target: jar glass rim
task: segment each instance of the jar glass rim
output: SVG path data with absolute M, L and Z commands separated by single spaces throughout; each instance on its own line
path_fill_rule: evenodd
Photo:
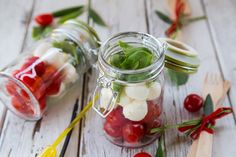
M 134 74 L 143 73 L 150 70 L 158 68 L 164 69 L 160 67 L 164 63 L 164 59 L 165 55 L 164 53 L 167 48 L 167 44 L 165 41 L 161 40 L 160 40 L 149 34 L 140 32 L 123 32 L 115 35 L 110 38 L 109 38 L 104 42 L 102 44 L 99 50 L 98 56 L 99 60 L 98 60 L 100 65 L 104 66 L 104 68 L 109 68 L 113 71 L 122 74 Z M 135 70 L 126 70 L 117 68 L 109 64 L 105 57 L 104 56 L 104 52 L 106 52 L 106 48 L 109 44 L 111 42 L 115 40 L 115 41 L 121 39 L 126 37 L 140 37 L 143 39 L 151 39 L 154 44 L 157 45 L 158 45 L 159 50 L 155 50 L 159 52 L 159 54 L 158 58 L 154 60 L 154 62 L 150 65 L 144 68 Z

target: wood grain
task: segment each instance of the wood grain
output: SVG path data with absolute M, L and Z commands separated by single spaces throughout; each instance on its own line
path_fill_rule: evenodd
M 219 1 L 221 0 L 189 0 L 191 8 L 192 16 L 198 16 L 206 14 L 208 17 L 208 21 L 200 21 L 184 27 L 178 39 L 189 44 L 198 50 L 200 58 L 202 62 L 198 73 L 191 76 L 189 82 L 184 86 L 178 88 L 172 85 L 167 75 L 166 80 L 164 106 L 165 119 L 167 123 L 176 123 L 199 116 L 199 113 L 191 114 L 184 110 L 182 104 L 186 95 L 193 92 L 199 94 L 202 90 L 202 86 L 206 72 L 216 72 L 221 74 L 225 78 L 231 80 L 233 86 L 229 94 L 224 103 L 225 106 L 232 105 L 236 112 L 236 85 L 234 82 L 236 76 L 235 72 L 236 66 L 235 61 L 235 50 L 234 42 L 236 21 L 232 19 L 236 13 L 236 2 L 231 0 Z M 77 87 L 67 95 L 65 99 L 50 106 L 46 114 L 41 121 L 36 122 L 29 122 L 18 118 L 9 112 L 5 112 L 4 106 L 0 104 L 0 130 L 2 129 L 0 141 L 0 157 L 18 157 L 19 155 L 25 157 L 33 157 L 42 150 L 44 146 L 51 144 L 58 135 L 69 123 L 75 99 L 80 95 L 80 102 L 85 104 L 90 97 L 96 84 L 96 73 L 94 69 L 86 74 L 86 77 L 79 82 Z M 7 0 L 0 0 L 0 20 L 5 22 L 1 22 L 0 27 L 0 34 L 2 38 L 0 44 L 0 69 L 16 56 L 29 45 L 34 42 L 30 38 L 32 26 L 36 23 L 32 22 L 32 18 L 39 13 L 52 11 L 61 8 L 87 3 L 87 0 L 78 1 L 74 0 L 62 1 L 56 2 L 52 0 L 44 1 L 37 0 L 33 1 L 23 0 L 19 1 Z M 92 5 L 108 24 L 108 28 L 93 25 L 101 37 L 102 41 L 114 34 L 125 31 L 135 31 L 148 32 L 157 37 L 163 37 L 165 31 L 168 26 L 156 16 L 154 11 L 157 9 L 168 14 L 168 8 L 166 2 L 162 0 L 131 0 L 127 1 L 113 0 L 92 0 Z M 72 157 L 131 157 L 137 152 L 144 150 L 154 155 L 156 150 L 157 142 L 147 147 L 140 149 L 126 149 L 115 146 L 108 142 L 103 135 L 101 121 L 103 120 L 92 110 L 87 113 L 86 117 L 82 123 L 82 127 L 75 127 L 65 157 Z M 230 115 L 217 122 L 216 135 L 214 135 L 213 154 L 214 157 L 221 157 L 223 153 L 225 157 L 234 157 L 236 153 L 236 129 L 234 116 Z M 190 145 L 190 141 L 175 130 L 168 130 L 165 135 L 165 141 L 167 156 L 172 157 L 182 157 L 186 156 Z M 86 20 L 84 16 L 80 18 Z
M 1 12 L 0 17 L 1 24 L 0 35 L 1 39 L 0 46 L 0 55 L 1 53 L 0 62 L 0 69 L 4 67 L 6 65 L 14 58 L 19 54 L 22 48 L 22 46 L 24 42 L 24 38 L 28 28 L 28 22 L 30 18 L 30 14 L 32 10 L 33 6 L 33 1 L 28 2 L 25 0 L 20 1 L 22 2 L 16 2 L 12 0 L 2 0 L 1 3 L 0 8 Z M 1 101 L 0 104 L 0 134 L 2 129 L 6 114 L 6 109 L 2 103 Z M 11 33 L 8 32 L 10 31 Z
M 235 96 L 236 92 L 236 85 L 235 81 L 236 77 L 236 66 L 235 62 L 236 56 L 235 51 L 236 53 L 236 47 L 234 46 L 236 33 L 235 31 L 236 23 L 235 18 L 230 15 L 235 15 L 236 13 L 236 1 L 229 0 L 225 0 L 223 4 L 222 1 L 218 0 L 214 0 L 214 4 L 212 0 L 202 0 L 202 4 L 204 7 L 205 12 L 208 17 L 208 26 L 210 30 L 211 38 L 219 63 L 221 70 L 221 72 L 226 80 L 229 80 L 232 84 L 232 86 L 229 94 L 230 102 L 230 103 L 234 109 L 234 112 L 236 112 L 236 100 Z

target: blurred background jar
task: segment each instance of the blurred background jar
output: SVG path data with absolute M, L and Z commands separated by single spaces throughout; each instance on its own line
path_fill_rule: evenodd
M 164 80 L 165 82 L 163 71 L 165 58 L 164 53 L 167 47 L 165 42 L 159 40 L 150 35 L 136 32 L 125 32 L 112 37 L 102 44 L 99 50 L 98 59 L 99 76 L 96 89 L 95 90 L 94 95 L 99 95 L 99 100 L 95 102 L 93 107 L 99 115 L 103 117 L 102 125 L 103 131 L 108 140 L 114 144 L 123 147 L 135 148 L 144 146 L 152 142 L 159 137 L 159 134 L 151 134 L 151 129 L 160 127 L 162 124 L 162 112 L 164 85 Z M 145 47 L 151 52 L 154 57 L 154 59 L 150 65 L 142 69 L 130 70 L 126 70 L 115 67 L 110 64 L 111 58 L 120 54 L 124 50 L 117 44 L 121 41 L 131 46 L 136 47 Z
M 60 99 L 77 81 L 80 77 L 91 65 L 97 61 L 97 55 L 94 50 L 99 47 L 99 37 L 93 29 L 83 22 L 76 20 L 69 20 L 61 26 L 53 31 L 47 38 L 41 40 L 32 47 L 28 49 L 20 55 L 13 61 L 0 71 L 0 101 L 7 106 L 8 109 L 21 118 L 28 120 L 36 120 L 40 119 L 45 111 L 47 106 L 52 99 Z

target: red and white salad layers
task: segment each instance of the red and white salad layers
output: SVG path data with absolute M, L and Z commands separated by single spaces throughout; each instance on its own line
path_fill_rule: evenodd
M 28 88 L 38 102 L 40 108 L 40 112 L 44 111 L 46 106 L 46 102 L 47 98 L 51 97 L 55 97 L 61 95 L 65 89 L 68 84 L 75 82 L 78 78 L 78 74 L 75 68 L 71 63 L 73 57 L 69 54 L 65 52 L 58 48 L 53 47 L 50 43 L 42 43 L 36 47 L 31 56 L 26 56 L 22 63 L 17 70 L 12 71 L 12 76 L 19 81 L 24 84 L 24 86 Z M 32 104 L 29 94 L 22 88 L 17 85 L 14 81 L 10 80 L 6 83 L 6 89 L 8 93 L 11 97 L 12 102 L 12 106 L 19 112 L 27 116 L 31 116 L 35 114 L 35 109 Z
M 141 85 L 140 84 L 129 86 L 125 86 L 122 90 L 121 94 L 120 94 L 115 107 L 106 118 L 104 124 L 103 128 L 110 141 L 118 145 L 123 146 L 124 144 L 131 147 L 135 147 L 135 146 L 150 140 L 150 138 L 156 139 L 157 135 L 155 134 L 151 134 L 150 131 L 152 128 L 161 127 L 161 118 L 160 118 L 162 110 L 162 105 L 161 107 L 163 97 L 162 94 L 162 88 L 160 83 L 156 81 L 149 84 L 145 84 Z M 111 90 L 107 88 L 101 88 L 100 103 L 102 108 L 107 108 L 112 94 Z

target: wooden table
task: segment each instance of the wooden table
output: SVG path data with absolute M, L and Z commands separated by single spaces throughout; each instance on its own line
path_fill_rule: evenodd
M 203 80 L 207 72 L 215 72 L 220 74 L 224 78 L 232 81 L 232 88 L 224 103 L 225 106 L 232 106 L 236 112 L 236 45 L 235 47 L 236 27 L 236 1 L 230 0 L 189 0 L 192 7 L 193 16 L 208 15 L 208 20 L 194 23 L 185 27 L 178 39 L 191 45 L 198 50 L 202 62 L 198 73 L 191 76 L 189 82 L 185 85 L 178 88 L 173 86 L 168 79 L 165 88 L 164 113 L 167 123 L 177 123 L 198 116 L 198 114 L 189 114 L 183 107 L 183 100 L 187 94 L 194 92 L 201 93 Z M 0 157 L 33 157 L 41 151 L 46 145 L 51 144 L 58 135 L 68 124 L 70 120 L 75 99 L 79 97 L 81 109 L 90 97 L 96 82 L 95 74 L 94 70 L 90 70 L 81 80 L 78 86 L 69 93 L 65 99 L 49 107 L 43 119 L 37 122 L 31 122 L 20 119 L 7 110 L 1 103 L 0 108 L 0 131 L 1 135 L 0 144 Z M 86 0 L 73 0 L 59 1 L 49 0 L 45 1 L 39 0 L 0 0 L 0 62 L 0 67 L 2 67 L 24 50 L 27 46 L 32 44 L 31 35 L 31 29 L 34 23 L 33 20 L 34 16 L 40 13 L 48 12 L 69 6 L 88 3 Z M 105 28 L 94 26 L 103 40 L 112 35 L 124 31 L 136 31 L 147 32 L 157 37 L 164 37 L 164 31 L 168 26 L 157 17 L 154 12 L 157 9 L 167 13 L 168 11 L 164 0 L 92 0 L 92 6 L 97 10 L 107 23 L 109 27 Z M 132 150 L 121 148 L 113 145 L 106 140 L 103 135 L 99 125 L 101 120 L 92 109 L 87 113 L 86 117 L 74 130 L 65 157 L 131 157 L 137 152 L 144 150 L 154 155 L 156 150 L 157 142 L 144 148 Z M 230 115 L 218 121 L 214 141 L 213 151 L 214 157 L 236 157 L 236 130 L 235 115 Z M 168 157 L 185 157 L 191 143 L 187 138 L 181 135 L 175 130 L 168 130 L 165 135 L 166 152 Z M 85 16 L 80 18 L 84 20 Z

